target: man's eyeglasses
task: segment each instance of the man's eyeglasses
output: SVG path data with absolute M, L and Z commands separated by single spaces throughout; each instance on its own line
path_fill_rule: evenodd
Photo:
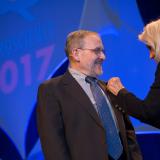
M 100 48 L 96 47 L 98 48 L 93 49 L 85 48 L 79 48 L 77 49 L 85 50 L 89 50 L 93 52 L 97 55 L 100 55 L 101 53 L 101 52 L 106 55 L 106 53 L 104 49 Z

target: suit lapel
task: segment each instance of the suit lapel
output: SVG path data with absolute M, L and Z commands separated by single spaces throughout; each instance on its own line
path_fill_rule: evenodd
M 92 103 L 87 95 L 78 83 L 72 76 L 69 72 L 68 70 L 64 75 L 62 79 L 62 83 L 63 87 L 65 87 L 68 92 L 69 90 L 68 94 L 73 97 L 73 100 L 76 100 L 89 114 L 96 123 L 105 131 L 105 130 L 94 107 Z M 118 126 L 121 136 L 124 145 L 125 151 L 126 149 L 126 140 L 125 136 L 126 136 L 124 132 L 125 132 L 124 128 L 125 128 L 123 121 L 123 117 L 121 113 L 115 109 L 116 108 L 112 106 L 116 104 L 115 103 L 116 99 L 110 95 L 106 89 L 106 84 L 100 81 L 99 84 L 100 86 L 104 91 L 108 97 L 111 103 L 111 105 L 116 117 Z
M 95 121 L 96 123 L 104 129 L 102 124 L 95 109 L 94 108 L 94 107 L 88 96 L 81 87 L 78 83 L 72 76 L 69 72 L 68 70 L 64 75 L 62 79 L 62 84 L 66 89 L 66 90 L 70 91 L 67 93 L 70 94 L 73 98 L 75 100 L 81 104 L 81 105 L 89 114 Z
M 114 107 L 116 102 L 116 101 L 115 97 L 113 100 L 113 98 L 109 93 L 106 88 L 106 84 L 102 81 L 99 81 L 99 84 L 101 88 L 102 88 L 109 100 L 111 104 L 112 110 L 113 110 L 115 114 L 115 118 L 117 119 L 118 126 L 120 121 L 121 122 L 122 121 L 118 118 L 122 117 L 120 115 L 122 114 L 118 112 L 120 111 L 116 111 L 118 110 Z
M 120 121 L 121 123 L 120 116 L 121 118 L 120 113 L 117 113 L 119 112 L 115 109 L 114 105 L 115 105 L 112 99 L 112 98 L 108 92 L 106 88 L 106 84 L 102 81 L 98 81 L 98 83 L 99 85 L 106 95 L 111 105 L 113 111 L 115 115 L 116 121 L 119 129 L 120 129 L 119 124 Z
M 126 151 L 128 150 L 127 144 L 126 133 L 124 121 L 122 113 L 120 112 L 114 107 L 117 103 L 116 97 L 111 94 L 111 93 L 107 91 L 106 86 L 106 84 L 104 82 L 100 81 L 99 84 L 108 97 L 111 104 L 111 106 L 115 114 L 115 118 L 116 117 L 119 130 L 123 144 L 123 148 L 124 147 Z M 125 152 L 127 153 L 129 152 Z

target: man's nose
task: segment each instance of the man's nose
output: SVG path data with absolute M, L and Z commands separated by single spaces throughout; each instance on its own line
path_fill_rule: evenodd
M 106 54 L 102 51 L 101 50 L 100 58 L 104 60 L 106 59 Z

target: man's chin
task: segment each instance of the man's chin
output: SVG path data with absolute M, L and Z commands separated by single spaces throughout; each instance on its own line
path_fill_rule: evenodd
M 99 70 L 96 72 L 97 76 L 99 76 L 103 74 L 103 70 Z
M 98 65 L 94 68 L 94 69 L 92 73 L 93 73 L 97 76 L 99 76 L 103 74 L 102 66 Z

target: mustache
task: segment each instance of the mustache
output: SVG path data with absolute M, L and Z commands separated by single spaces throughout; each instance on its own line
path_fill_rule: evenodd
M 95 64 L 102 64 L 104 60 L 100 59 L 96 59 L 98 60 L 95 60 Z

